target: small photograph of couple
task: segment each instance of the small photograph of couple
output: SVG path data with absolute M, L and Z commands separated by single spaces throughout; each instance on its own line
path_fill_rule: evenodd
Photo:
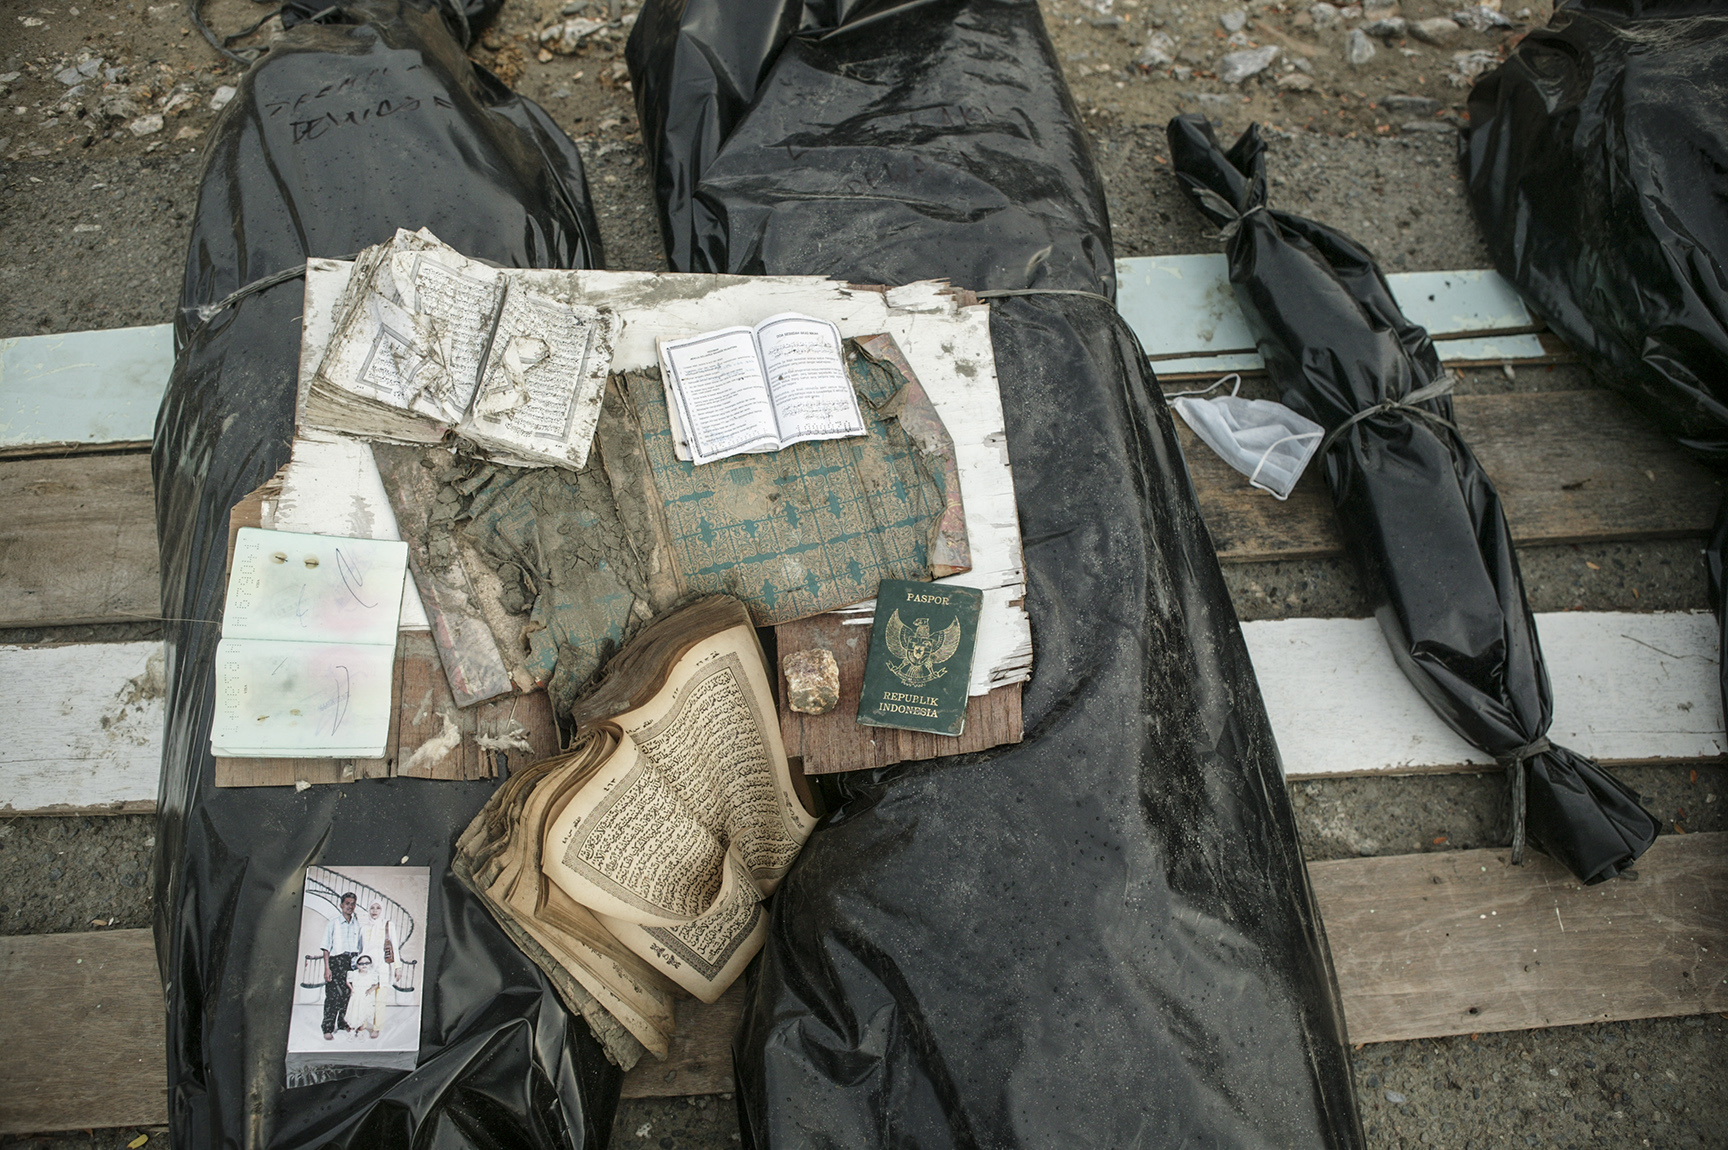
M 424 867 L 312 867 L 307 868 L 299 938 L 298 976 L 288 1042 L 289 1085 L 321 1080 L 325 1075 L 306 1075 L 316 1067 L 413 1067 L 419 1043 L 421 1000 L 419 969 L 424 950 L 424 925 L 429 888 L 429 870 Z

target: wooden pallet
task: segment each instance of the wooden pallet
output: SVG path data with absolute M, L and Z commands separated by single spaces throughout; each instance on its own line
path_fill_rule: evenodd
M 1560 866 L 1540 857 L 1513 868 L 1503 850 L 1476 850 L 1313 863 L 1309 870 L 1334 957 L 1351 1042 L 1370 1042 L 1728 1010 L 1728 833 L 1665 836 L 1639 861 L 1637 879 L 1581 888 Z M 9 990 L 0 1000 L 0 1031 L 12 1039 L 0 1048 L 0 1134 L 166 1122 L 163 1008 L 149 931 L 127 931 L 0 938 L 0 976 Z M 667 1061 L 646 1060 L 625 1077 L 624 1097 L 706 1094 L 732 1090 L 730 1043 L 742 1006 L 741 986 L 710 1008 L 687 1000 L 678 1011 L 679 1036 Z

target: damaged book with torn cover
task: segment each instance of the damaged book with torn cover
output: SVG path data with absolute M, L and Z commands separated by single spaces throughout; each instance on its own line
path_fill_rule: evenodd
M 505 926 L 559 985 L 582 988 L 572 1006 L 589 1018 L 609 1051 L 633 1049 L 616 1041 L 615 1027 L 658 1055 L 670 1049 L 672 999 L 680 990 L 712 1003 L 734 981 L 765 940 L 767 917 L 762 905 L 789 869 L 816 823 L 800 778 L 791 771 L 780 739 L 767 663 L 745 606 L 729 596 L 712 596 L 654 621 L 617 655 L 602 685 L 571 712 L 578 731 L 572 752 L 529 768 L 502 788 L 458 841 L 459 869 Z
M 335 332 L 307 391 L 301 419 L 307 427 L 396 442 L 437 443 L 453 432 L 496 460 L 518 466 L 561 466 L 576 469 L 586 466 L 610 362 L 614 317 L 610 310 L 562 302 L 509 281 L 501 270 L 466 258 L 424 231 L 399 231 L 393 240 L 360 253 L 337 311 Z

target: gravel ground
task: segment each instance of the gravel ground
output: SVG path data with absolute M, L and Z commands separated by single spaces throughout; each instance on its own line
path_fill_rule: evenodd
M 1400 8 L 1359 10 L 1231 0 L 1045 0 L 1044 8 L 1106 180 L 1118 256 L 1216 251 L 1216 243 L 1169 178 L 1163 126 L 1178 111 L 1203 111 L 1229 136 L 1254 119 L 1269 126 L 1272 203 L 1348 229 L 1393 271 L 1485 267 L 1488 261 L 1459 189 L 1453 128 L 1464 112 L 1458 53 L 1499 53 L 1521 29 L 1546 20 L 1550 5 L 1506 0 L 1513 30 L 1428 29 L 1437 45 L 1411 29 L 1463 5 L 1409 0 Z M 0 336 L 161 322 L 171 319 L 212 107 L 239 72 L 188 28 L 182 5 L 99 0 L 78 6 L 22 0 L 0 15 Z M 1371 1148 L 1728 1146 L 1727 1022 L 1706 1016 L 1364 1046 L 1353 1053 L 1358 1091 Z M 621 59 L 622 35 L 591 37 L 572 54 L 540 50 L 540 32 L 564 21 L 552 0 L 512 0 L 473 55 L 550 111 L 585 155 L 609 268 L 656 270 L 664 266 Z M 15 934 L 147 926 L 153 820 L 127 816 L 0 821 L 0 933 Z M 1495 775 L 1303 781 L 1292 789 L 1308 857 L 1322 859 L 1497 845 L 1501 786 Z M 1690 609 L 1707 606 L 1696 538 L 1652 543 L 1522 549 L 1519 556 L 1536 611 Z M 1321 559 L 1227 566 L 1225 578 L 1242 619 L 1365 615 L 1361 585 L 1347 562 Z M 613 1135 L 618 1147 L 723 1148 L 738 1143 L 734 1102 L 724 1097 L 624 1102 Z M 1669 830 L 1724 830 L 1728 769 L 1620 767 Z M 1577 368 L 1469 374 L 1459 391 L 1558 390 L 1592 386 Z M 112 1130 L 32 1139 L 0 1139 L 0 1145 L 116 1148 L 161 1130 Z M 3 643 L 147 638 L 134 627 L 0 633 Z M 1230 53 L 1278 48 L 1265 69 L 1236 84 L 1225 81 Z M 206 14 L 216 28 L 236 28 L 256 17 L 245 0 L 211 0 Z M 1352 32 L 1397 15 L 1406 22 L 1364 36 L 1374 56 L 1351 64 Z

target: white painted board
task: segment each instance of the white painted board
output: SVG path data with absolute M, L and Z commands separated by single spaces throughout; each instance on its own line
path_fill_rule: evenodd
M 1219 254 L 1125 258 L 1117 261 L 1118 282 L 1117 309 L 1138 337 L 1156 372 L 1166 375 L 1194 373 L 1264 370 L 1264 363 L 1254 350 L 1255 340 L 1229 285 L 1227 261 Z M 1398 273 L 1386 277 L 1394 296 L 1407 317 L 1429 330 L 1443 362 L 1536 358 L 1545 354 L 1538 337 L 1528 334 L 1446 339 L 1450 333 L 1527 327 L 1534 322 L 1509 282 L 1492 270 Z
M 1371 619 L 1294 619 L 1244 623 L 1243 630 L 1288 777 L 1355 776 L 1494 766 L 1492 757 L 1465 742 L 1440 720 L 1399 670 L 1377 623 Z M 1564 612 L 1538 615 L 1536 619 L 1555 699 L 1550 739 L 1589 757 L 1607 761 L 1700 759 L 1721 755 L 1728 747 L 1717 679 L 1718 630 L 1709 613 L 1621 613 Z
M 76 809 L 92 813 L 122 804 L 154 804 L 157 799 L 162 758 L 165 686 L 163 647 L 159 641 L 46 647 L 0 647 L 0 712 L 12 716 L 12 737 L 0 742 L 0 811 L 19 812 Z
M 153 437 L 156 417 L 174 362 L 171 324 L 0 339 L 0 448 L 11 450 L 36 447 L 149 442 Z

